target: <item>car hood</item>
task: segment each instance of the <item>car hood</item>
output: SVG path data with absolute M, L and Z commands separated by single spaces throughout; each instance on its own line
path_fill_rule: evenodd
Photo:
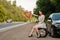
M 60 24 L 60 20 L 55 20 L 57 21 L 53 21 L 53 24 Z

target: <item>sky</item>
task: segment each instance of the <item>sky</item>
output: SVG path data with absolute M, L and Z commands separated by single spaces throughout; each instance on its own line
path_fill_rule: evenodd
M 34 11 L 32 10 L 34 9 L 36 4 L 36 0 L 16 0 L 16 5 L 18 6 L 22 5 L 20 6 L 22 7 L 26 10 L 30 11 Z

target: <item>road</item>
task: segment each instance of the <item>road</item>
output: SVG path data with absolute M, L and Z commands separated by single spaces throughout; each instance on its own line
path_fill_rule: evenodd
M 0 40 L 60 40 L 60 38 L 53 38 L 49 36 L 48 36 L 44 38 L 37 38 L 35 32 L 33 33 L 33 37 L 30 37 L 29 39 L 28 34 L 30 33 L 31 29 L 35 24 L 36 23 L 31 23 L 27 24 L 14 28 L 8 30 L 3 32 L 0 32 Z
M 30 22 L 14 22 L 12 23 L 0 23 L 0 32 L 2 32 L 13 28 L 24 25 Z
M 0 24 L 0 29 L 3 28 L 12 26 L 20 24 L 23 24 L 23 22 L 18 22 L 16 23 L 4 23 Z

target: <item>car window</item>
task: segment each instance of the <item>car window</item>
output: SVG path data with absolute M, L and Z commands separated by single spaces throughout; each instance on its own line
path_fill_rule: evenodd
M 60 20 L 60 14 L 54 14 L 52 18 L 54 20 Z

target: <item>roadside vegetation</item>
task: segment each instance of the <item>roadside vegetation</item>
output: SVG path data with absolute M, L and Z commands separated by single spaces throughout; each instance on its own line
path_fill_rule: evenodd
M 25 12 L 24 8 L 20 7 L 22 6 L 17 7 L 16 5 L 16 1 L 12 2 L 14 3 L 12 5 L 10 1 L 2 0 L 0 0 L 0 22 L 5 22 L 6 20 L 10 18 L 11 19 L 14 21 L 27 21 L 27 20 L 23 15 L 24 11 Z
M 43 10 L 45 13 L 46 19 L 47 21 L 48 16 L 53 13 L 60 13 L 60 0 L 37 0 L 36 3 L 36 8 L 34 8 L 34 14 L 38 14 L 38 10 Z
M 33 22 L 37 21 L 37 18 L 33 16 L 31 16 L 31 18 L 29 20 L 25 18 L 24 13 L 26 10 L 20 6 L 16 6 L 16 0 L 12 3 L 14 4 L 11 4 L 11 1 L 4 0 L 0 0 L 0 22 L 6 22 L 8 18 L 9 19 L 10 18 L 11 19 L 15 22 L 16 21 L 24 21 L 22 22 L 31 21 L 35 21 Z M 48 16 L 52 13 L 59 13 L 60 11 L 60 0 L 37 0 L 36 2 L 36 6 L 33 11 L 34 14 L 38 14 L 38 10 L 43 10 L 45 13 L 46 18 L 45 22 L 47 20 Z

